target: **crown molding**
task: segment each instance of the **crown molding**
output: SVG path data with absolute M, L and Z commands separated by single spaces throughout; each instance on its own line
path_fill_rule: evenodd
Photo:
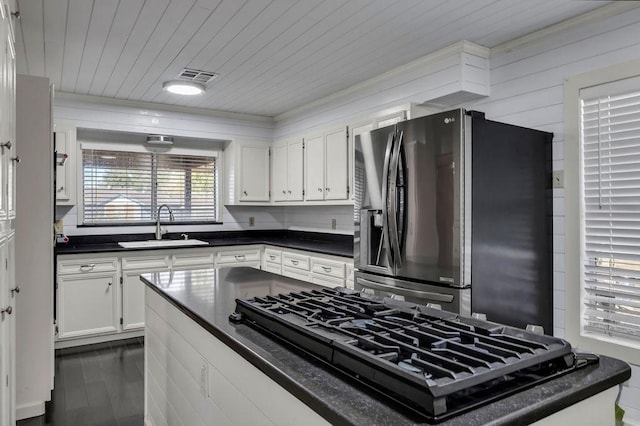
M 76 94 L 67 92 L 56 92 L 54 96 L 54 103 L 58 100 L 106 105 L 111 105 L 142 109 L 175 112 L 187 114 L 200 115 L 222 118 L 227 118 L 272 124 L 274 123 L 273 117 L 264 116 L 201 108 L 188 107 L 176 105 L 137 101 L 127 100 L 89 95 Z
M 640 8 L 640 2 L 634 1 L 616 1 L 604 6 L 539 30 L 509 41 L 495 47 L 491 48 L 491 56 L 493 56 L 511 51 L 544 38 L 560 33 L 579 26 L 603 20 L 613 16 L 616 16 L 632 10 Z

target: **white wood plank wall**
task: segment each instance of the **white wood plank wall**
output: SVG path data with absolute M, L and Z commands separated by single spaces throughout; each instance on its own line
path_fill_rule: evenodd
M 572 25 L 562 24 L 527 38 L 492 49 L 491 60 L 491 95 L 484 99 L 461 106 L 484 111 L 489 119 L 540 129 L 554 133 L 553 157 L 553 170 L 563 170 L 564 164 L 563 81 L 569 76 L 640 58 L 640 8 L 628 2 L 620 2 L 583 18 L 574 20 Z M 361 84 L 299 109 L 276 117 L 275 137 L 287 136 L 315 126 L 326 126 L 336 122 L 343 123 L 388 107 L 394 103 L 423 102 L 439 87 L 447 84 L 447 64 L 434 61 L 417 61 L 415 66 L 409 66 L 397 72 L 390 72 L 384 84 Z M 564 189 L 554 190 L 553 210 L 554 214 L 554 334 L 563 338 L 565 329 L 564 228 Z M 633 377 L 623 388 L 621 404 L 626 411 L 625 420 L 628 424 L 640 424 L 640 366 L 633 366 Z M 303 222 L 293 214 L 286 221 L 304 227 Z

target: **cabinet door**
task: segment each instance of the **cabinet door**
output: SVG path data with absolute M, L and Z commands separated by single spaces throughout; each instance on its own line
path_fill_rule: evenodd
M 349 197 L 353 200 L 356 189 L 354 183 L 357 180 L 361 180 L 363 176 L 356 177 L 354 176 L 355 170 L 354 157 L 355 159 L 355 138 L 359 135 L 371 131 L 374 127 L 372 123 L 364 123 L 350 127 L 349 137 L 348 156 L 349 184 L 350 191 L 349 192 Z
M 240 146 L 240 193 L 239 197 L 240 201 L 269 201 L 269 153 L 270 147 L 265 144 L 264 146 L 244 145 Z
M 288 201 L 303 201 L 303 191 L 304 187 L 303 182 L 304 172 L 304 157 L 303 140 L 301 139 L 289 141 L 288 148 Z
M 144 296 L 145 286 L 140 280 L 140 275 L 144 273 L 169 270 L 168 267 L 163 269 L 151 269 L 127 271 L 123 271 L 122 290 L 122 330 L 124 331 L 144 328 L 145 314 L 145 300 Z
M 118 331 L 118 311 L 117 284 L 119 280 L 117 272 L 84 274 L 62 276 L 58 276 L 57 290 L 59 338 L 63 338 L 87 336 L 105 333 L 113 333 Z
M 16 216 L 16 165 L 19 160 L 17 154 L 18 150 L 15 129 L 15 123 L 16 119 L 15 112 L 15 52 L 11 42 L 8 38 L 8 52 L 6 52 L 7 57 L 5 62 L 6 66 L 5 75 L 6 82 L 5 91 L 6 102 L 8 102 L 6 113 L 8 121 L 5 123 L 7 134 L 7 140 L 12 141 L 12 147 L 4 153 L 4 157 L 6 172 L 6 193 L 7 195 L 6 206 L 8 213 L 8 217 L 13 220 Z
M 11 394 L 8 378 L 10 369 L 12 348 L 10 342 L 11 338 L 10 331 L 10 326 L 11 316 L 7 312 L 0 314 L 0 424 L 9 424 L 9 417 Z M 9 306 L 8 287 L 8 271 L 5 267 L 5 263 L 7 259 L 7 244 L 6 239 L 0 237 L 0 307 L 3 311 Z
M 304 152 L 305 160 L 304 164 L 305 178 L 305 200 L 324 200 L 324 167 L 325 155 L 323 135 L 305 138 L 305 148 Z
M 56 163 L 56 204 L 61 205 L 74 205 L 74 190 L 73 186 L 74 180 L 74 171 L 72 166 L 73 158 L 73 152 L 75 144 L 75 130 L 69 129 L 57 129 L 54 133 L 55 141 Z
M 288 165 L 288 146 L 286 142 L 281 142 L 273 145 L 272 161 L 272 173 L 273 179 L 272 183 L 273 189 L 273 201 L 286 201 L 288 198 L 288 185 L 287 181 L 288 177 L 287 175 Z
M 342 128 L 325 134 L 325 199 L 330 200 L 338 200 L 347 199 L 348 195 L 347 186 L 348 188 L 348 145 L 346 128 Z

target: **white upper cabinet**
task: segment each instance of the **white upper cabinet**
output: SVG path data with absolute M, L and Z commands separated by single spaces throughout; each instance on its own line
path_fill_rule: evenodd
M 251 204 L 262 204 L 270 202 L 270 152 L 271 148 L 269 143 L 260 141 L 234 141 L 224 150 L 225 186 L 225 204 L 230 205 Z
M 76 131 L 75 127 L 62 125 L 56 122 L 54 134 L 55 146 L 56 177 L 55 192 L 57 205 L 76 205 L 75 185 L 76 179 L 75 159 L 76 147 Z
M 274 143 L 272 151 L 272 174 L 273 196 L 272 200 L 276 202 L 287 201 L 303 201 L 303 164 L 304 150 L 302 137 L 295 139 L 278 141 Z
M 241 190 L 239 199 L 242 201 L 269 201 L 269 145 L 254 146 L 248 145 L 240 145 L 240 186 Z
M 302 138 L 300 138 L 295 140 L 289 141 L 287 148 L 288 154 L 288 162 L 287 166 L 288 176 L 288 197 L 289 201 L 303 201 L 304 187 L 303 181 L 304 175 L 304 143 Z
M 344 200 L 348 198 L 348 152 L 347 127 L 329 132 L 325 134 L 325 200 Z
M 348 178 L 348 152 L 347 127 L 305 137 L 305 200 L 348 200 L 349 185 Z

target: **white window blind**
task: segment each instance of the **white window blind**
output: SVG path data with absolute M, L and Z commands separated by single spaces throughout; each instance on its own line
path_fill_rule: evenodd
M 581 119 L 583 204 L 582 301 L 583 306 L 582 327 L 583 333 L 617 339 L 621 343 L 627 342 L 637 344 L 640 339 L 640 83 L 637 79 L 596 86 L 581 91 Z
M 141 223 L 154 221 L 158 205 L 167 204 L 172 210 L 177 222 L 216 221 L 217 201 L 216 158 L 212 156 L 167 154 L 89 148 L 82 148 L 83 196 L 83 224 Z

